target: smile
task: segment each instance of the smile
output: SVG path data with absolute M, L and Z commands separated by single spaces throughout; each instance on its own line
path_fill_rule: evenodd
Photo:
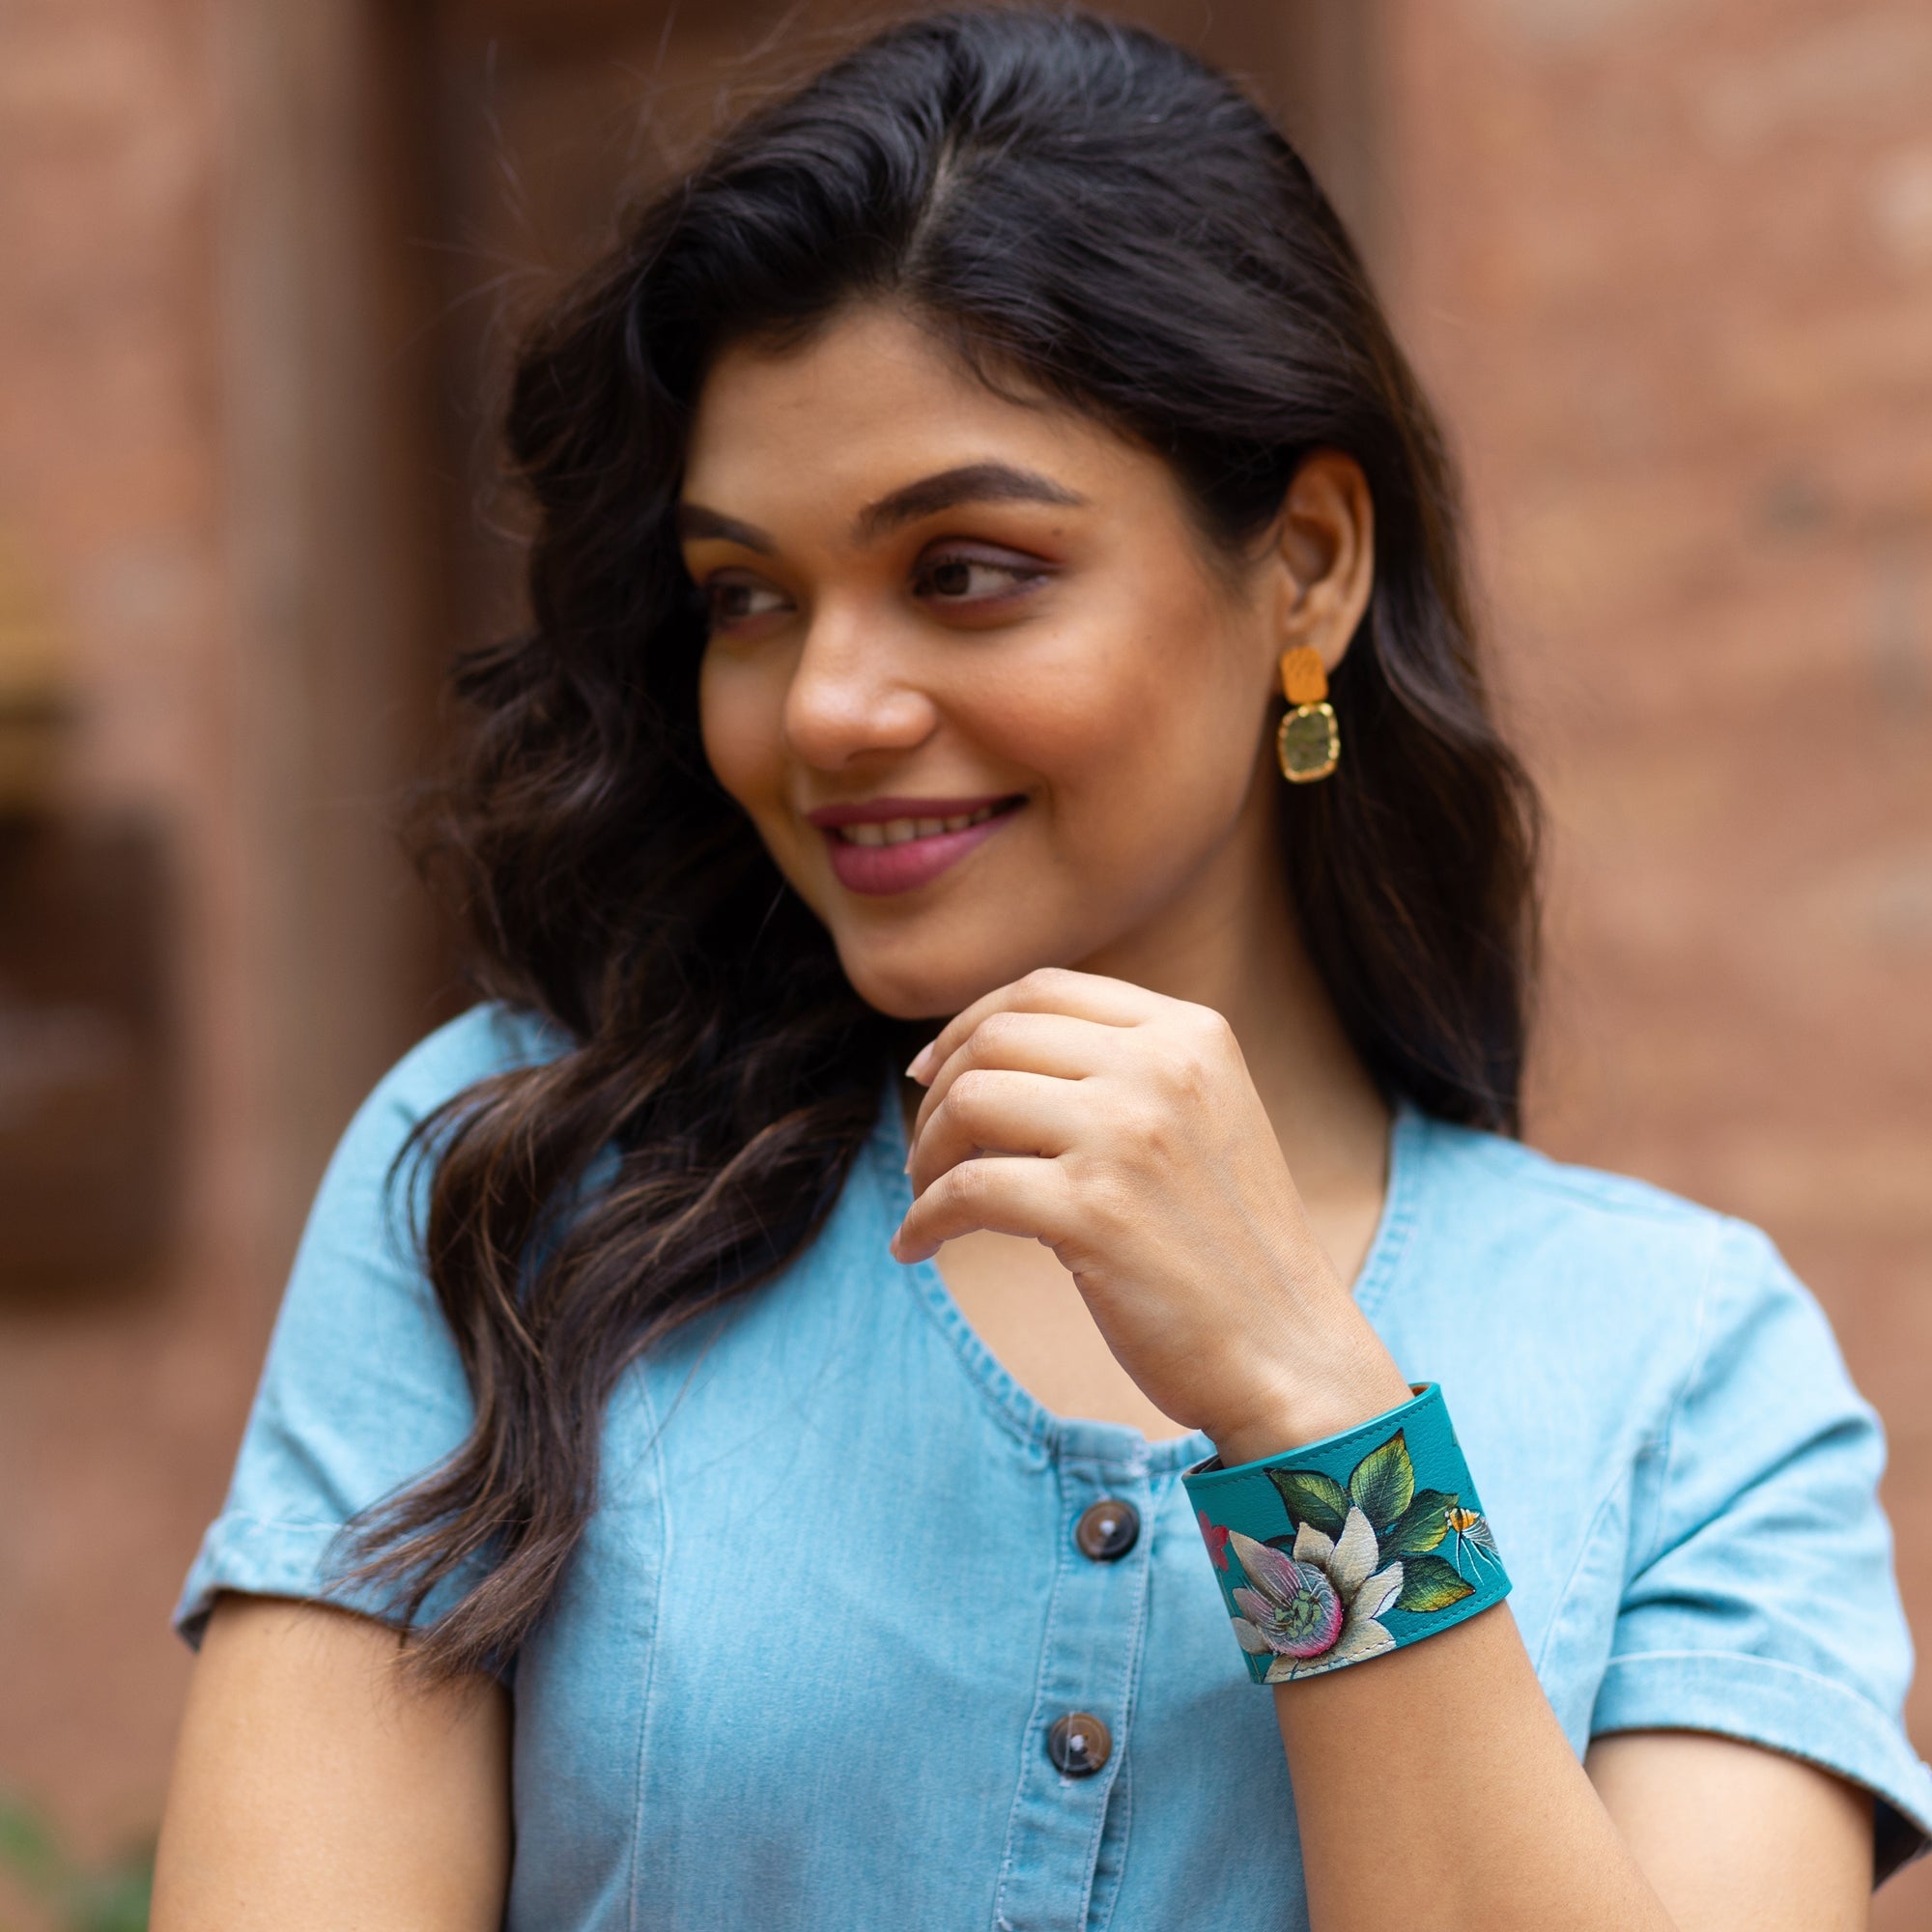
M 807 815 L 824 834 L 832 869 L 843 888 L 868 897 L 909 892 L 938 877 L 999 830 L 1026 804 L 1022 796 L 970 799 L 880 799 L 850 806 L 823 808 Z
M 931 817 L 900 817 L 878 823 L 856 823 L 835 828 L 833 836 L 849 844 L 873 847 L 903 844 L 916 839 L 932 838 L 945 833 L 955 833 L 989 820 L 1001 809 L 996 805 L 988 805 L 973 812 L 941 818 Z

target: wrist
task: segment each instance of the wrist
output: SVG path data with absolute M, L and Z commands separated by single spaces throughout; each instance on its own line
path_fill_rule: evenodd
M 1359 1358 L 1337 1364 L 1331 1373 L 1293 1384 L 1282 1378 L 1264 1396 L 1222 1422 L 1206 1428 L 1223 1466 L 1231 1467 L 1275 1456 L 1353 1428 L 1409 1401 L 1413 1390 L 1378 1341 L 1373 1352 L 1364 1350 Z

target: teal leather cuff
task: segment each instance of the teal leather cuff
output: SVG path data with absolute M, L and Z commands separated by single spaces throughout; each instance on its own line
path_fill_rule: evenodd
M 1267 1459 L 1227 1468 L 1215 1456 L 1182 1474 L 1251 1676 L 1257 1682 L 1276 1684 L 1359 1662 L 1433 1635 L 1500 1602 L 1511 1586 L 1436 1383 L 1414 1385 L 1413 1399 L 1354 1429 Z

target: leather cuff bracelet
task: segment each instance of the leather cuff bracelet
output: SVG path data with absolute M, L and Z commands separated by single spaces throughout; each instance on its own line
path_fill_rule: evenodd
M 1214 1457 L 1182 1472 L 1252 1679 L 1276 1684 L 1359 1662 L 1430 1636 L 1499 1602 L 1511 1588 L 1436 1383 L 1414 1385 L 1414 1399 L 1356 1428 L 1264 1460 L 1227 1468 Z

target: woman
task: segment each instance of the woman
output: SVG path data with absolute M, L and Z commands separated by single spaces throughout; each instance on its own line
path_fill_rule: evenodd
M 302 1246 L 229 1501 L 186 1584 L 181 1627 L 201 1648 L 159 1861 L 158 1927 L 1386 1927 L 1846 1928 L 1932 1821 L 1932 1784 L 1897 1722 L 1910 1659 L 1874 1492 L 1882 1447 L 1815 1306 L 1759 1234 L 1629 1181 L 1551 1165 L 1516 1145 L 1532 901 L 1528 792 L 1485 706 L 1439 439 L 1341 229 L 1298 159 L 1230 85 L 1161 41 L 1072 14 L 971 10 L 893 30 L 744 125 L 653 204 L 523 357 L 509 440 L 537 505 L 528 634 L 462 668 L 480 724 L 448 825 L 493 996 L 392 1071 L 344 1139 Z

